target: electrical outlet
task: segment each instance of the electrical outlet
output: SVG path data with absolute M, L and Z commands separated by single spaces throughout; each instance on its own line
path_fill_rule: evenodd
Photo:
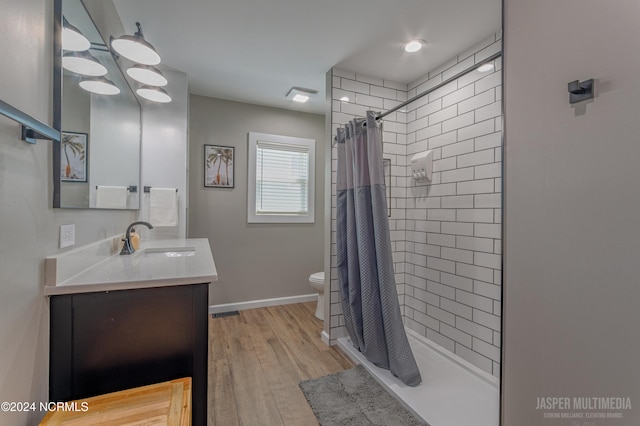
M 60 230 L 59 247 L 62 248 L 73 246 L 75 243 L 75 224 L 70 224 L 66 225 L 61 225 Z

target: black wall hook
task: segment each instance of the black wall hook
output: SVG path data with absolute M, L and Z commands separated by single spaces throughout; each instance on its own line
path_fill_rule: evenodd
M 594 97 L 593 89 L 594 83 L 594 79 L 591 79 L 580 82 L 577 80 L 568 83 L 568 91 L 570 94 L 570 104 L 573 104 L 582 101 L 590 99 Z

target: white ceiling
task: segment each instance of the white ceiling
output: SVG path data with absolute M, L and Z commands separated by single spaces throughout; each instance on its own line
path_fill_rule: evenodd
M 501 0 L 180 0 L 113 0 L 127 33 L 135 33 L 135 22 L 141 22 L 145 37 L 162 56 L 164 65 L 186 72 L 189 76 L 191 93 L 206 96 L 324 114 L 325 73 L 333 66 L 360 73 L 401 83 L 409 83 L 500 29 L 501 25 Z M 318 95 L 305 105 L 295 104 L 284 97 L 292 85 L 318 90 Z M 402 49 L 403 43 L 414 38 L 424 39 L 428 44 L 418 54 L 407 54 Z

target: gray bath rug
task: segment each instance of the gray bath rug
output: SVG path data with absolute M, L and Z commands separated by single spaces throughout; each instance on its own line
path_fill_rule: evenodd
M 332 374 L 316 379 L 304 381 L 299 384 L 317 419 L 321 426 L 366 426 L 370 425 L 383 426 L 425 425 L 427 424 L 417 419 L 408 411 L 374 379 L 361 364 L 352 369 Z

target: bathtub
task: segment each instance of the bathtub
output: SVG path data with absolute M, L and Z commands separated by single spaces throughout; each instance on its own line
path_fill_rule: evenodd
M 355 363 L 362 364 L 378 382 L 397 398 L 405 407 L 431 426 L 499 426 L 499 380 L 411 330 L 407 329 L 407 335 L 422 376 L 422 382 L 419 386 L 411 387 L 405 385 L 388 371 L 375 366 L 365 359 L 363 355 L 353 347 L 348 338 L 339 338 L 337 344 Z

